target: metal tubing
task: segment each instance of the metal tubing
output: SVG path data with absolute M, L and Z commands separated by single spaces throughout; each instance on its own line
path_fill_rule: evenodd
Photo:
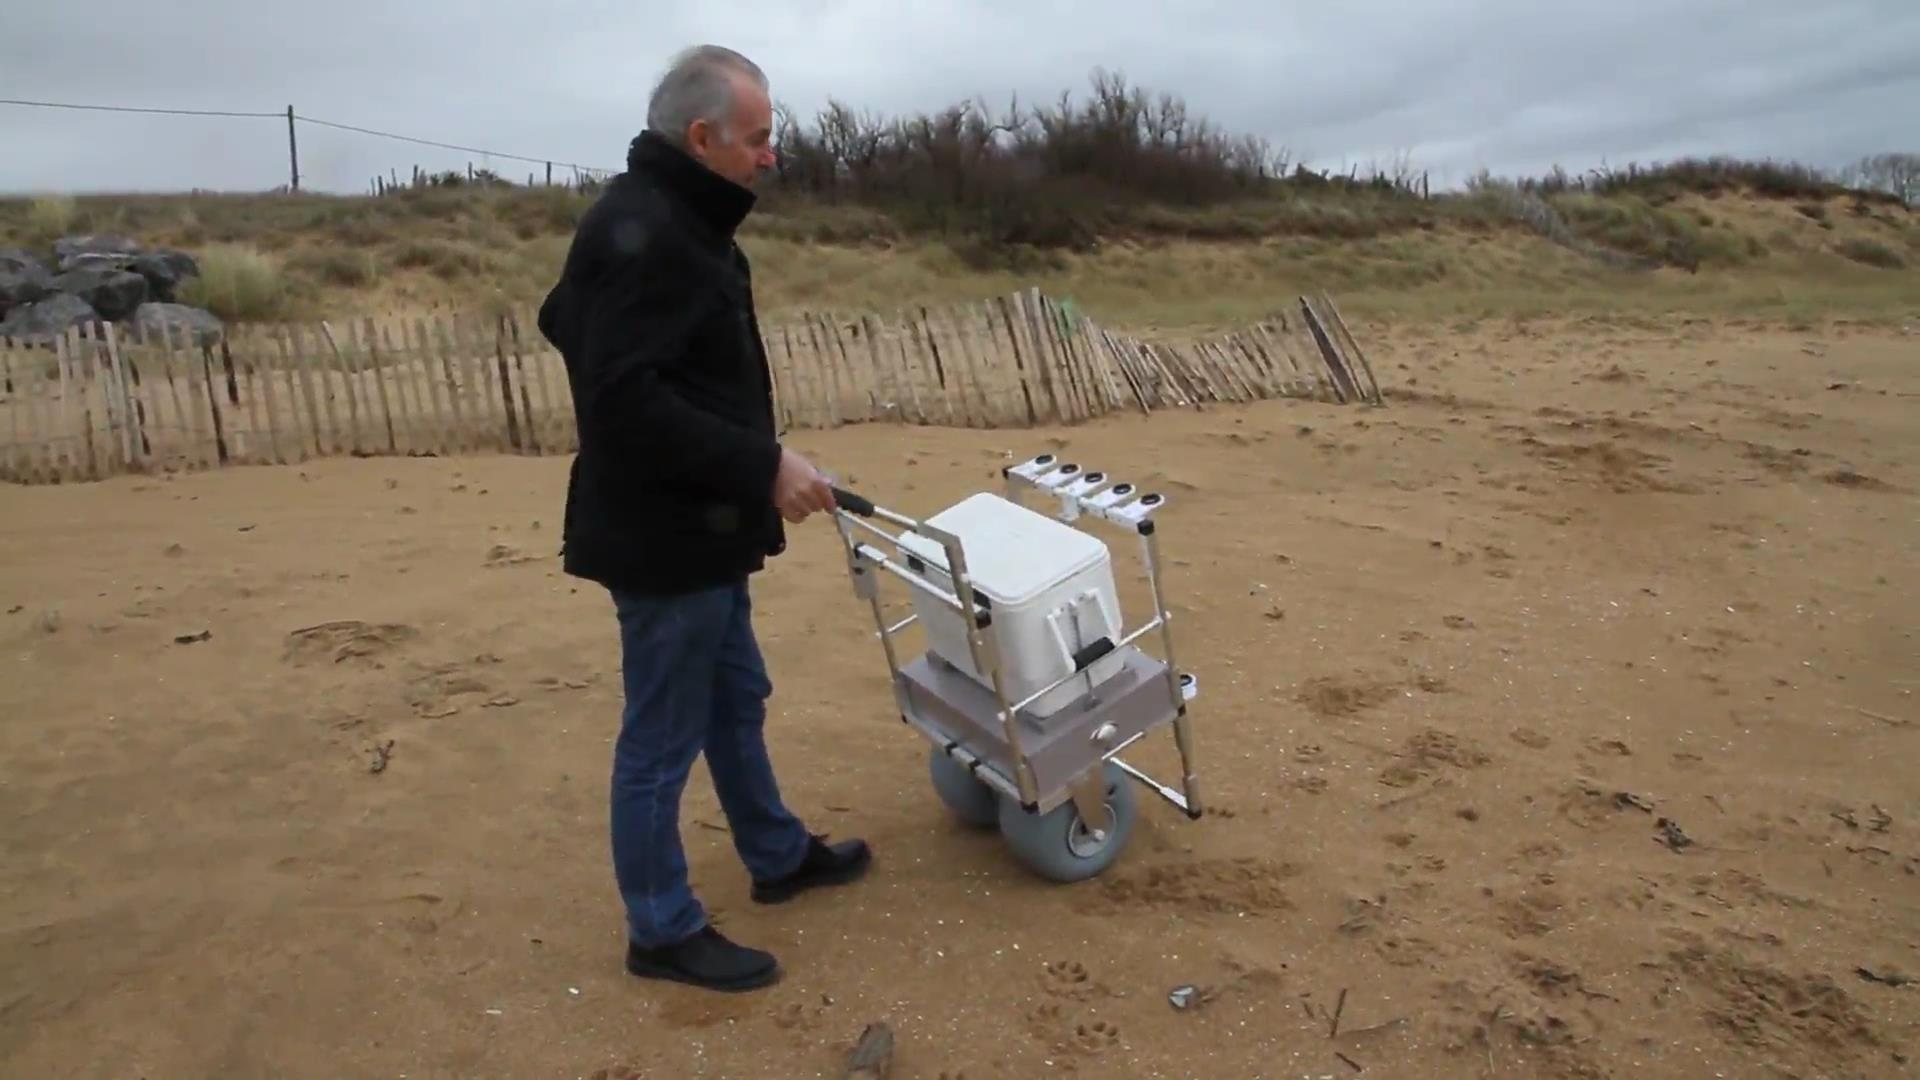
M 996 651 L 991 642 L 984 640 L 978 625 L 979 609 L 904 568 L 866 544 L 853 544 L 857 555 L 932 594 L 966 617 L 968 643 L 976 668 L 987 675 L 992 685 L 1005 738 L 1014 762 L 1018 790 L 1014 793 L 1024 805 L 1031 805 L 1037 801 L 1037 785 L 1020 742 L 1015 708 L 1008 701 Z M 949 575 L 959 589 L 963 588 L 970 594 L 972 590 L 966 575 L 964 556 L 957 543 L 948 547 L 950 564 Z M 884 631 L 884 619 L 879 616 L 876 599 L 876 621 Z M 892 660 L 889 641 L 890 665 Z
M 877 506 L 874 509 L 875 515 L 902 527 L 918 532 L 923 524 L 917 519 Z
M 860 551 L 845 526 L 841 524 L 838 530 L 848 557 L 848 567 L 850 576 L 854 581 L 856 592 L 864 592 L 869 602 L 886 658 L 891 677 L 898 683 L 899 668 L 896 654 L 883 614 L 879 599 L 879 581 L 873 580 L 862 583 L 861 576 L 873 572 L 860 566 Z M 842 514 L 841 521 L 858 520 L 848 515 Z
M 856 516 L 843 513 L 839 519 L 866 530 L 884 539 L 897 542 L 898 538 L 896 534 L 891 534 L 868 521 Z M 881 512 L 877 507 L 876 514 Z
M 1162 622 L 1163 642 L 1167 667 L 1166 675 L 1170 694 L 1176 713 L 1173 723 L 1176 745 L 1181 759 L 1185 797 L 1182 808 L 1192 815 L 1202 811 L 1193 762 L 1191 731 L 1180 686 L 1170 626 L 1171 613 L 1166 609 L 1160 580 L 1157 530 L 1147 530 L 1143 536 L 1145 562 L 1154 603 Z
M 897 679 L 899 675 L 899 667 L 895 649 L 890 634 L 884 626 L 884 617 L 879 599 L 878 590 L 874 588 L 868 597 L 876 625 L 882 627 L 879 634 L 887 660 L 891 677 Z
M 842 519 L 836 522 L 836 530 L 841 539 L 847 558 L 847 568 L 850 581 L 858 592 L 860 583 L 858 562 L 860 557 L 857 547 L 854 543 L 844 523 L 847 515 L 842 515 Z
M 919 520 L 887 509 L 876 504 L 873 508 L 873 515 L 913 531 L 919 531 L 921 524 Z M 853 522 L 880 531 L 875 527 L 864 521 L 860 517 L 843 508 L 836 508 L 835 513 L 839 519 Z
M 1183 712 L 1176 715 L 1172 723 L 1176 744 L 1181 760 L 1183 772 L 1182 783 L 1187 797 L 1181 807 L 1196 816 L 1202 812 L 1201 798 L 1197 779 L 1193 766 L 1191 727 L 1189 717 Z
M 1183 811 L 1193 812 L 1192 803 L 1178 791 L 1156 780 L 1137 768 L 1116 757 L 1109 759 L 1127 774 L 1159 794 L 1165 799 Z
M 1037 802 L 1037 783 L 1020 740 L 1016 710 L 1007 695 L 996 644 L 983 634 L 979 619 L 969 604 L 966 630 L 970 650 L 976 669 L 986 674 L 992 684 L 1007 745 L 1012 758 L 1021 801 L 1027 806 Z M 949 577 L 954 583 L 956 594 L 971 598 L 975 593 L 967 567 L 965 556 L 957 537 L 930 530 L 925 534 L 941 543 L 947 552 Z
M 1009 704 L 1000 668 L 997 664 L 990 671 L 990 679 L 999 709 L 998 713 L 1014 767 L 1019 799 L 1023 805 L 1034 805 L 1037 801 L 1037 784 L 1030 764 L 1020 744 L 1016 712 Z
M 1085 669 L 1072 671 L 1030 695 L 1013 706 L 1016 712 L 1025 709 L 1040 698 L 1079 676 L 1085 673 Z M 1150 632 L 1161 624 L 1161 620 L 1156 616 L 1120 640 L 1108 656 L 1114 655 L 1145 634 Z
M 926 578 L 902 567 L 862 544 L 863 556 L 893 573 L 911 585 L 925 590 L 961 614 L 966 620 L 966 635 L 970 656 L 977 670 L 983 673 L 993 673 L 998 667 L 997 653 L 980 633 L 979 618 L 984 609 L 961 601 L 957 591 L 949 592 L 934 584 Z M 963 574 L 952 578 L 970 594 L 974 591 Z
M 963 547 L 957 536 L 928 526 L 921 534 L 939 543 L 945 552 L 947 561 L 946 571 L 957 598 L 967 605 L 962 609 L 967 615 L 967 637 L 970 654 L 976 669 L 982 672 L 996 671 L 998 667 L 998 650 L 988 653 L 988 644 L 981 633 L 980 619 L 971 602 L 977 592 L 972 583 Z
M 1021 791 L 989 763 L 952 742 L 945 734 L 911 713 L 905 714 L 908 723 L 941 748 L 942 752 L 965 766 L 980 765 L 979 769 L 970 769 L 971 774 L 1011 798 L 1022 799 Z
M 1144 560 L 1151 594 L 1158 619 L 1161 625 L 1163 648 L 1165 652 L 1167 683 L 1172 703 L 1177 709 L 1184 705 L 1178 681 L 1178 673 L 1170 626 L 1171 614 L 1166 607 L 1161 586 L 1158 565 L 1157 532 L 1150 531 L 1143 534 Z
M 965 604 L 954 594 L 942 589 L 865 545 L 858 545 L 862 557 L 913 585 L 920 587 L 962 614 L 973 614 L 972 605 Z

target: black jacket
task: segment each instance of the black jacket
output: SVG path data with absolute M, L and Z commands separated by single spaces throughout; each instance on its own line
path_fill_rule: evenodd
M 771 380 L 752 301 L 749 265 L 733 234 L 754 203 L 754 193 L 720 176 L 649 131 L 631 143 L 627 171 L 614 178 L 580 220 L 560 278 L 540 308 L 538 327 L 565 359 L 580 442 L 566 496 L 562 565 L 567 573 L 614 588 L 652 593 L 680 592 L 741 580 L 785 548 L 784 526 L 771 497 L 781 451 L 774 425 Z

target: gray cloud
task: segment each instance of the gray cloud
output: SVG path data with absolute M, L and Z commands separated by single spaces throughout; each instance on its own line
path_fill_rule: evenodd
M 512 153 L 616 168 L 642 119 L 647 88 L 663 60 L 682 44 L 715 39 L 749 52 L 769 70 L 777 99 L 808 117 L 831 97 L 880 113 L 916 112 L 978 97 L 997 109 L 1016 93 L 1027 103 L 1083 94 L 1095 65 L 1125 73 L 1130 83 L 1183 96 L 1189 108 L 1235 131 L 1261 134 L 1318 168 L 1409 159 L 1444 185 L 1484 168 L 1510 174 L 1719 153 L 1837 165 L 1867 153 L 1920 144 L 1920 5 L 1908 0 L 1613 0 L 1605 5 L 1546 5 L 1524 0 L 1352 0 L 1345 7 L 1211 0 L 1182 7 L 1144 2 L 769 0 L 665 4 L 574 0 L 480 8 L 437 0 L 280 3 L 195 0 L 182 15 L 150 0 L 95 0 L 81 4 L 15 3 L 0 20 L 0 97 L 169 108 L 275 111 L 292 104 L 302 115 Z M 0 190 L 262 189 L 287 180 L 285 120 L 148 116 L 0 106 Z M 375 173 L 480 165 L 521 178 L 538 167 L 301 124 L 302 182 L 315 190 L 360 191 Z

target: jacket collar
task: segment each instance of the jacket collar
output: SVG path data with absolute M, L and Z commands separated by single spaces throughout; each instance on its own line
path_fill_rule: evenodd
M 647 129 L 631 141 L 627 162 L 629 172 L 641 175 L 657 184 L 683 203 L 698 217 L 723 237 L 730 238 L 755 204 L 756 193 L 719 175 L 653 131 Z

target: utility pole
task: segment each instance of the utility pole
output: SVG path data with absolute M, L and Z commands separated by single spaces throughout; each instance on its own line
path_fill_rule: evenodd
M 286 110 L 287 114 L 291 176 L 291 191 L 298 192 L 300 184 L 296 135 L 295 130 L 295 115 L 293 106 L 289 105 Z

